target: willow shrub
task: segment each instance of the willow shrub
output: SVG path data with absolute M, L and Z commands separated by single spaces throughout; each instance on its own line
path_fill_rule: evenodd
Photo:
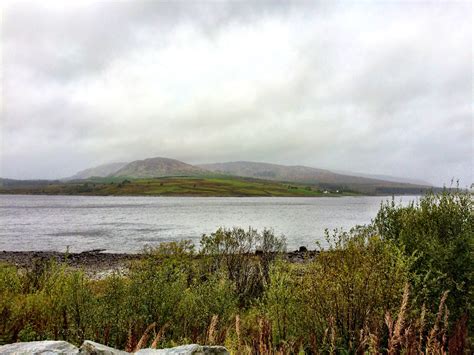
M 442 193 L 425 195 L 419 202 L 412 202 L 407 206 L 397 205 L 393 200 L 382 205 L 374 221 L 374 226 L 383 239 L 394 243 L 404 250 L 407 255 L 417 255 L 417 261 L 412 266 L 412 283 L 414 287 L 414 296 L 419 304 L 436 304 L 440 295 L 446 290 L 450 291 L 447 303 L 452 318 L 457 319 L 463 314 L 472 314 L 474 294 L 473 286 L 474 276 L 474 220 L 472 196 L 469 192 L 458 189 L 446 189 Z
M 0 305 L 1 309 L 0 320 L 2 341 L 28 341 L 46 339 L 67 339 L 75 343 L 80 343 L 91 334 L 87 332 L 90 327 L 93 316 L 91 312 L 93 308 L 93 295 L 88 286 L 89 282 L 80 271 L 72 271 L 61 265 L 51 262 L 45 262 L 42 268 L 37 268 L 21 273 L 6 266 L 0 266 L 0 276 L 3 285 L 0 289 Z
M 335 233 L 328 249 L 322 250 L 314 260 L 305 265 L 291 264 L 283 262 L 275 264 L 270 276 L 271 281 L 266 291 L 264 308 L 272 322 L 275 344 L 281 347 L 286 344 L 311 350 L 317 352 L 334 351 L 339 348 L 354 351 L 359 348 L 360 332 L 365 328 L 374 333 L 380 334 L 384 324 L 384 316 L 387 311 L 392 311 L 398 307 L 404 286 L 409 278 L 409 270 L 413 259 L 405 256 L 395 245 L 382 241 L 379 237 L 372 234 L 369 229 L 360 229 L 351 233 Z
M 209 235 L 203 235 L 201 239 L 201 248 L 200 255 L 202 258 L 206 269 L 205 272 L 211 274 L 217 271 L 225 272 L 226 276 L 233 284 L 238 297 L 240 306 L 245 307 L 251 304 L 255 299 L 259 299 L 263 293 L 265 285 L 269 280 L 269 272 L 270 266 L 274 259 L 286 250 L 286 243 L 284 238 L 276 236 L 271 230 L 265 229 L 260 234 L 257 230 L 250 228 L 246 230 L 239 228 L 228 229 L 224 228 L 219 228 L 216 232 Z

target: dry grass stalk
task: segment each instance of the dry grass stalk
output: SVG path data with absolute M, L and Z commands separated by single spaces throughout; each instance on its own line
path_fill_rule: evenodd
M 156 349 L 158 345 L 158 344 L 162 337 L 166 329 L 169 325 L 169 323 L 165 323 L 161 328 L 154 339 L 151 345 L 152 350 L 153 349 Z
M 405 323 L 405 314 L 407 310 L 409 294 L 409 286 L 410 285 L 406 284 L 404 290 L 402 301 L 396 322 L 392 321 L 391 317 L 389 313 L 387 313 L 386 318 L 386 323 L 389 330 L 388 349 L 388 354 L 393 354 L 397 353 L 397 349 L 402 341 L 402 333 Z
M 414 354 L 418 354 L 418 346 L 417 335 L 412 324 L 408 325 L 403 331 L 403 333 L 400 350 L 403 354 L 409 355 Z
M 442 331 L 441 330 L 442 338 L 441 343 L 443 352 L 445 352 L 444 349 L 446 349 L 447 341 L 448 326 L 449 316 L 449 311 L 446 305 L 445 304 L 444 311 L 444 319 Z
M 265 342 L 264 337 L 264 321 L 262 317 L 259 321 L 259 330 L 260 328 L 259 337 L 259 350 L 260 354 L 266 354 L 267 351 Z
M 465 352 L 467 336 L 467 325 L 468 317 L 465 313 L 456 323 L 453 333 L 449 340 L 448 344 L 449 354 L 464 354 Z
M 235 328 L 237 337 L 237 341 L 238 347 L 240 350 L 241 342 L 241 325 L 240 316 L 237 314 L 235 318 Z
M 209 345 L 213 345 L 215 342 L 215 334 L 217 326 L 218 320 L 218 315 L 213 315 L 208 329 L 207 340 Z
M 260 334 L 259 335 L 259 353 L 262 354 L 271 354 L 272 345 L 271 338 L 271 326 L 270 322 L 266 319 L 262 317 L 259 321 Z
M 425 323 L 426 309 L 425 304 L 423 304 L 422 307 L 422 309 L 419 321 L 419 328 L 418 345 L 417 343 L 418 347 L 417 349 L 420 354 L 424 352 L 422 350 L 423 338 L 424 336 L 423 335 Z
M 402 335 L 403 329 L 405 325 L 405 315 L 407 310 L 408 304 L 408 297 L 410 293 L 410 288 L 407 283 L 403 291 L 403 296 L 402 300 L 396 321 L 392 320 L 389 311 L 385 316 L 385 323 L 388 329 L 388 354 L 396 354 L 399 346 L 402 342 Z
M 310 337 L 310 341 L 312 353 L 317 354 L 319 353 L 319 349 L 317 339 L 315 334 L 311 334 Z
M 388 336 L 390 340 L 393 336 L 393 327 L 394 323 L 391 317 L 390 312 L 387 312 L 385 316 L 385 324 L 387 325 L 388 331 Z
M 405 320 L 405 315 L 407 308 L 408 304 L 409 292 L 409 286 L 410 285 L 406 284 L 404 290 L 402 301 L 402 302 L 395 326 L 394 333 L 395 337 L 400 338 L 402 329 L 403 329 Z
M 134 352 L 137 352 L 147 344 L 149 337 L 149 333 L 152 332 L 150 331 L 156 327 L 156 322 L 154 322 L 148 326 L 137 344 L 134 350 Z
M 360 331 L 359 340 L 359 344 L 357 350 L 356 348 L 356 353 L 362 353 L 364 352 L 367 345 L 369 339 L 369 335 L 367 331 L 367 324 L 365 324 L 364 329 L 363 327 Z
M 429 334 L 426 345 L 426 354 L 433 354 L 433 353 L 437 354 L 442 352 L 442 345 L 437 338 L 439 334 L 439 327 L 445 308 L 445 304 L 449 291 L 445 291 L 442 296 L 440 302 L 439 306 L 434 325 Z
M 379 340 L 377 335 L 372 333 L 371 332 L 367 324 L 367 322 L 362 330 L 361 328 L 360 334 L 359 341 L 358 349 L 357 347 L 356 352 L 358 354 L 366 354 L 364 353 L 374 354 L 378 353 Z
M 369 351 L 370 354 L 375 354 L 379 352 L 379 336 L 378 338 L 377 334 L 370 334 Z
M 332 315 L 330 318 L 330 331 L 331 329 L 330 336 L 330 352 L 331 354 L 335 354 L 336 352 L 335 337 L 336 339 L 335 324 L 335 319 Z

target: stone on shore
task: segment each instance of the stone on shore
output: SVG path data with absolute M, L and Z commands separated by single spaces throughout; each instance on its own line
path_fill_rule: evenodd
M 127 355 L 131 353 L 112 348 L 92 341 L 86 340 L 79 349 L 73 345 L 64 341 L 45 341 L 21 342 L 0 346 L 0 354 L 19 355 L 54 355 L 65 354 L 78 355 L 82 354 L 87 355 Z M 203 346 L 195 344 L 186 345 L 164 349 L 154 349 L 148 348 L 139 350 L 134 354 L 141 355 L 229 355 L 228 350 L 222 346 Z
M 31 342 L 22 342 L 4 345 L 0 347 L 0 354 L 9 354 L 13 355 L 34 354 L 48 355 L 65 354 L 79 354 L 79 349 L 75 346 L 67 342 L 63 341 L 33 341 Z
M 212 355 L 229 355 L 228 351 L 225 347 L 221 346 L 203 346 L 196 344 L 185 345 L 171 348 L 163 349 L 142 349 L 135 353 L 137 355 Z
M 127 352 L 115 349 L 102 344 L 87 340 L 86 339 L 80 348 L 80 354 L 101 355 L 128 355 L 129 353 Z

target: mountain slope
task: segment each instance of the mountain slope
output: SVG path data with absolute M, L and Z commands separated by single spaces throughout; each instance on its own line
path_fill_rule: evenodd
M 368 192 L 372 193 L 385 191 L 389 189 L 396 191 L 399 189 L 415 190 L 428 187 L 426 186 L 402 183 L 358 176 L 346 175 L 335 173 L 328 170 L 314 168 L 302 166 L 288 166 L 255 162 L 240 161 L 233 162 L 199 165 L 201 168 L 215 172 L 231 175 L 258 178 L 272 180 L 293 182 L 316 185 L 325 188 L 341 188 L 352 189 L 363 192 Z
M 173 176 L 197 176 L 205 174 L 210 172 L 203 169 L 177 160 L 167 158 L 157 157 L 143 160 L 134 161 L 126 165 L 117 171 L 109 175 L 111 177 L 117 177 L 121 176 L 133 178 L 147 178 Z
M 423 180 L 411 178 L 407 178 L 396 176 L 377 174 L 369 174 L 356 172 L 352 172 L 340 170 L 334 170 L 332 171 L 339 174 L 348 175 L 362 177 L 379 180 L 394 182 L 401 183 L 405 183 L 426 186 L 433 186 L 430 182 Z
M 86 179 L 92 177 L 105 177 L 116 172 L 127 164 L 129 164 L 125 162 L 117 162 L 113 163 L 105 164 L 80 171 L 74 175 L 63 180 L 73 180 Z
M 369 183 L 377 182 L 377 180 L 353 176 L 338 174 L 332 172 L 328 170 L 314 168 L 302 166 L 289 166 L 274 164 L 256 162 L 240 161 L 232 162 L 200 165 L 201 168 L 212 171 L 239 176 L 259 178 L 272 180 L 289 181 L 296 181 L 300 182 L 313 183 L 317 182 L 322 183 Z
M 200 177 L 222 175 L 283 182 L 316 187 L 321 190 L 339 191 L 355 191 L 370 194 L 417 194 L 432 187 L 426 184 L 414 184 L 373 177 L 347 174 L 303 166 L 289 166 L 265 163 L 242 161 L 208 164 L 195 166 L 173 159 L 158 157 L 142 160 L 137 160 L 130 163 L 116 163 L 108 164 L 82 171 L 67 180 L 87 179 L 93 177 L 144 179 L 166 177 Z

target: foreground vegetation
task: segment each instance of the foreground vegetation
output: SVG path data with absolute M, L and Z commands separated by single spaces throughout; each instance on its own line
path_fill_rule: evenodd
M 297 353 L 446 353 L 456 354 L 471 351 L 468 333 L 472 334 L 473 229 L 474 221 L 471 196 L 460 191 L 446 192 L 436 195 L 427 195 L 418 203 L 403 207 L 390 203 L 383 204 L 372 224 L 345 232 L 336 231 L 327 235 L 329 247 L 320 250 L 318 256 L 303 263 L 293 263 L 284 259 L 285 241 L 268 230 L 221 229 L 210 235 L 203 235 L 199 251 L 188 241 L 165 244 L 146 251 L 146 258 L 133 264 L 127 276 L 113 275 L 100 280 L 87 279 L 82 272 L 72 270 L 61 264 L 39 263 L 26 272 L 5 264 L 0 267 L 0 341 L 4 343 L 45 339 L 63 339 L 79 345 L 86 338 L 118 348 L 132 350 L 148 346 L 159 348 L 194 342 L 225 345 L 234 353 L 284 354 Z
M 169 177 L 146 179 L 102 178 L 91 179 L 87 181 L 56 182 L 38 182 L 29 184 L 26 182 L 5 184 L 0 187 L 0 194 L 32 194 L 55 195 L 123 195 L 146 196 L 220 196 L 224 197 L 239 196 L 270 196 L 293 197 L 339 196 L 348 195 L 357 195 L 354 191 L 339 189 L 323 189 L 313 186 L 307 186 L 293 183 L 289 184 L 280 182 L 247 178 L 219 176 L 213 177 Z

